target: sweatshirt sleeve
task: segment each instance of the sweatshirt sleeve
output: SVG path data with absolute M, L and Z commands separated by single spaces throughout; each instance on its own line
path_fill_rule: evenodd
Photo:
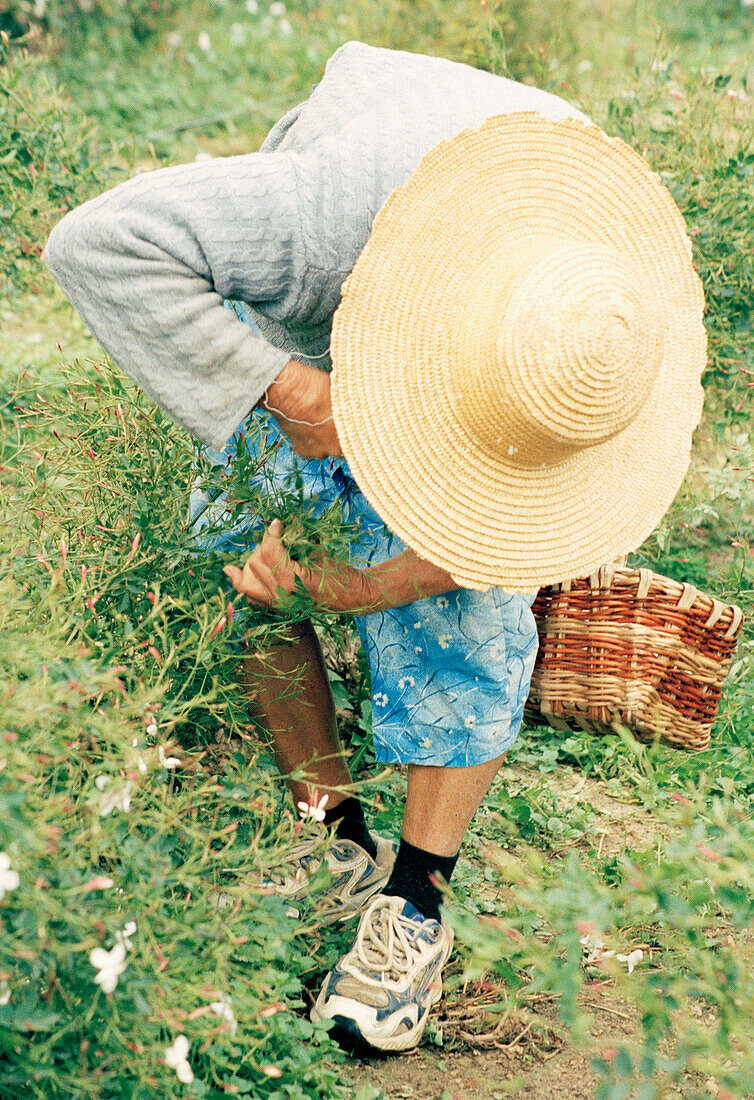
M 291 358 L 238 320 L 223 304 L 225 298 L 263 304 L 272 317 L 284 318 L 295 303 L 303 275 L 295 241 L 296 212 L 295 175 L 285 153 L 257 153 L 156 170 L 131 179 L 67 214 L 53 230 L 44 252 L 45 263 L 108 354 L 162 408 L 199 439 L 220 448 Z

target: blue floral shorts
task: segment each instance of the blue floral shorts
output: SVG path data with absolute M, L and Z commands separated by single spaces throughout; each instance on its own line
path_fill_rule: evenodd
M 463 589 L 355 619 L 371 672 L 373 729 L 376 757 L 382 763 L 410 763 L 449 767 L 473 766 L 495 758 L 511 747 L 518 735 L 537 649 L 537 632 L 531 609 L 534 595 L 510 594 L 497 587 L 482 592 Z M 406 548 L 399 538 L 389 531 L 359 489 L 344 459 L 310 460 L 297 457 L 268 415 L 264 414 L 267 446 L 279 438 L 279 445 L 261 475 L 267 488 L 296 484 L 316 517 L 334 505 L 339 504 L 344 521 L 356 527 L 350 561 L 360 568 L 386 561 Z M 211 502 L 197 484 L 192 493 L 190 508 L 201 543 L 203 529 L 207 531 L 206 550 L 249 546 L 263 519 L 252 513 L 235 518 L 232 527 L 217 534 L 226 504 L 223 493 Z M 206 448 L 203 456 L 214 465 L 223 465 L 236 450 L 237 432 L 220 453 Z M 249 449 L 256 445 L 247 437 Z

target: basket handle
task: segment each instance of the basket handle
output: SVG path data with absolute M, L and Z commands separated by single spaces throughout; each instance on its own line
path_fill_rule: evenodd
M 687 583 L 683 583 L 681 597 L 679 598 L 677 606 L 679 610 L 689 610 L 693 605 L 697 596 L 697 591 L 695 587 Z
M 627 557 L 623 556 L 610 563 L 603 564 L 589 576 L 589 584 L 592 589 L 609 589 L 612 585 L 616 570 L 625 568 L 627 563 Z
M 710 628 L 716 624 L 724 612 L 725 610 L 725 605 L 719 600 L 712 596 L 712 602 L 713 606 L 709 616 L 704 625 L 705 628 Z
M 730 640 L 734 638 L 743 620 L 743 611 L 736 605 L 731 605 L 733 610 L 732 622 L 724 636 L 725 640 Z

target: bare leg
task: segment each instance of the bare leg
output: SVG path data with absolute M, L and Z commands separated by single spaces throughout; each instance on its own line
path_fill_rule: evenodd
M 338 734 L 335 710 L 318 639 L 310 621 L 290 625 L 289 632 L 290 641 L 272 647 L 262 653 L 247 653 L 243 661 L 245 683 L 254 717 L 269 734 L 281 773 L 288 778 L 298 771 L 306 774 L 307 780 L 289 778 L 288 783 L 294 802 L 311 800 L 313 790 L 328 794 L 327 809 L 337 806 L 352 790 L 353 784 Z
M 467 828 L 490 786 L 504 758 L 504 754 L 494 760 L 470 767 L 440 767 L 409 764 L 407 794 L 402 835 L 410 844 L 437 855 L 452 856 L 458 852 Z
M 289 626 L 290 641 L 270 648 L 262 654 L 248 653 L 244 659 L 245 682 L 255 717 L 269 734 L 281 773 L 287 777 L 301 770 L 309 777 L 307 781 L 294 779 L 288 781 L 294 801 L 310 801 L 313 790 L 328 794 L 328 809 L 339 804 L 354 788 L 338 734 L 334 706 L 318 640 L 310 621 Z M 458 851 L 467 828 L 504 759 L 504 755 L 478 766 L 448 768 L 410 764 L 402 835 L 410 844 L 435 854 L 452 856 Z

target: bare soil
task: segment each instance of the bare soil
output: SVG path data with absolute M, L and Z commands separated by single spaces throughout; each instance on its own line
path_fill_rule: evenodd
M 381 1089 L 386 1100 L 471 1100 L 477 1098 L 519 1097 L 523 1100 L 574 1100 L 594 1097 L 597 1079 L 591 1067 L 592 1059 L 620 1045 L 625 1045 L 638 1035 L 638 1022 L 634 1009 L 603 983 L 596 983 L 587 988 L 581 1004 L 594 1014 L 589 1036 L 583 1048 L 576 1046 L 556 1024 L 552 1005 L 543 1006 L 537 1013 L 539 1026 L 521 1027 L 517 1035 L 508 1038 L 503 1034 L 494 1045 L 475 1046 L 471 1040 L 461 1049 L 446 1052 L 426 1046 L 408 1054 L 388 1059 L 363 1060 L 348 1067 L 355 1086 L 368 1084 Z M 447 1005 L 441 1005 L 438 1019 L 440 1023 Z
M 601 978 L 586 982 L 580 998 L 581 1007 L 588 1012 L 591 1020 L 586 1038 L 578 1044 L 559 1023 L 555 1003 L 544 996 L 527 1010 L 496 1019 L 492 1007 L 500 1002 L 500 993 L 491 980 L 470 982 L 446 996 L 434 1012 L 422 1047 L 403 1055 L 349 1061 L 344 1076 L 353 1082 L 355 1096 L 380 1096 L 386 1100 L 468 1100 L 515 1097 L 525 1100 L 580 1100 L 594 1097 L 598 1079 L 592 1065 L 594 1058 L 611 1055 L 617 1047 L 640 1048 L 641 1028 L 636 1008 L 622 997 L 611 978 Z M 588 806 L 598 819 L 588 843 L 607 855 L 650 846 L 664 829 L 647 809 L 631 800 L 630 792 L 608 789 L 605 783 L 566 770 L 547 776 L 548 784 L 563 802 Z M 716 1082 L 690 1078 L 679 1086 L 668 1086 L 662 1095 L 668 1099 L 707 1091 L 717 1096 Z M 521 786 L 538 782 L 542 774 L 518 768 L 505 770 L 504 781 Z M 754 933 L 736 938 L 743 964 L 750 966 L 754 957 Z M 479 901 L 490 884 L 480 882 Z

